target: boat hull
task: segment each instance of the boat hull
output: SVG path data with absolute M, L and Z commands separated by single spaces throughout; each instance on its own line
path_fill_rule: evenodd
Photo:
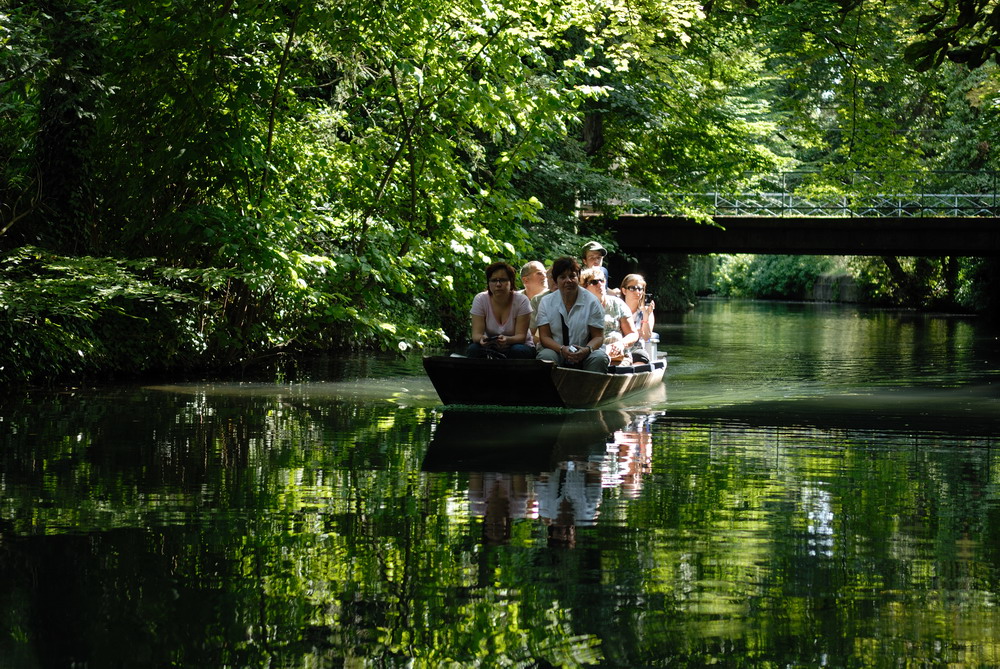
M 454 356 L 433 356 L 423 358 L 424 367 L 438 394 L 444 404 L 591 408 L 617 400 L 627 395 L 662 383 L 666 365 L 664 360 L 652 365 L 641 365 L 628 372 L 616 369 L 614 373 L 602 373 L 559 367 L 550 362 L 541 360 L 503 360 L 477 359 Z

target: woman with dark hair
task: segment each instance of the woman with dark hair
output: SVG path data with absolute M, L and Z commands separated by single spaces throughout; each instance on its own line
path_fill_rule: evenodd
M 498 261 L 486 267 L 487 290 L 476 295 L 471 308 L 472 341 L 467 351 L 468 357 L 535 358 L 535 346 L 528 326 L 532 311 L 529 300 L 525 295 L 515 292 L 515 270 L 509 263 Z
M 602 347 L 604 340 L 604 310 L 599 300 L 592 294 L 579 285 L 580 266 L 572 257 L 561 257 L 554 262 L 551 270 L 557 289 L 541 299 L 536 319 L 541 347 L 537 357 L 554 362 L 561 366 L 569 366 L 597 372 L 606 372 L 609 365 L 609 357 Z

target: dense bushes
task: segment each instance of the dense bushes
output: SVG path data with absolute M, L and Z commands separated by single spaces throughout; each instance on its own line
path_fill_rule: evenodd
M 941 309 L 976 312 L 995 320 L 1000 312 L 1000 301 L 996 297 L 1000 283 L 1000 266 L 993 258 L 862 256 L 843 257 L 756 255 L 716 255 L 713 276 L 713 293 L 720 296 L 768 299 L 814 299 L 813 287 L 821 276 L 833 273 L 848 277 L 857 286 L 857 301 L 878 306 L 920 309 Z
M 733 297 L 748 297 L 766 299 L 809 299 L 814 285 L 819 276 L 838 268 L 839 259 L 833 257 L 819 256 L 756 255 L 720 255 L 714 278 L 714 289 L 717 295 Z
M 189 293 L 167 287 L 151 266 L 108 259 L 64 257 L 26 246 L 0 258 L 0 337 L 9 344 L 0 349 L 0 382 L 33 382 L 58 377 L 147 372 L 161 367 L 199 364 L 206 346 L 198 344 L 205 332 L 198 333 L 199 313 L 204 307 L 204 301 Z

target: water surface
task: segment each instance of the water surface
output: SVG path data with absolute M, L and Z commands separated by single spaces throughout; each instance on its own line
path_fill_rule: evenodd
M 105 387 L 7 395 L 0 405 L 0 667 L 52 667 L 677 666 L 997 666 L 1000 658 L 1000 458 L 998 454 L 998 338 L 972 319 L 827 305 L 707 302 L 682 317 L 661 316 L 657 326 L 671 362 L 664 388 L 599 411 L 468 411 L 442 408 L 415 358 L 321 361 L 295 367 L 269 382 L 188 382 L 142 387 Z

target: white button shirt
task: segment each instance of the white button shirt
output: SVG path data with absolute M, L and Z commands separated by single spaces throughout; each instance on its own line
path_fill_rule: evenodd
M 595 327 L 603 332 L 604 324 L 604 310 L 598 298 L 586 289 L 579 287 L 576 301 L 567 313 L 560 291 L 556 290 L 546 295 L 540 300 L 536 320 L 538 326 L 549 324 L 552 337 L 560 346 L 572 344 L 583 347 L 590 339 L 589 327 Z M 570 342 L 563 341 L 562 321 L 560 315 L 564 318 L 570 334 Z

